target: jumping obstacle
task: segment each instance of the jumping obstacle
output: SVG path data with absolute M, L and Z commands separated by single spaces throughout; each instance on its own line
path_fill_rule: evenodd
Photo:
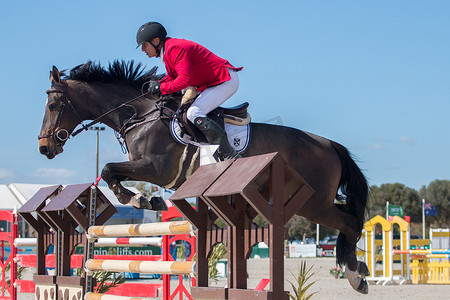
M 375 281 L 376 283 L 385 285 L 397 281 L 401 284 L 406 283 L 410 281 L 409 254 L 402 254 L 400 258 L 402 266 L 399 273 L 394 272 L 394 264 L 393 249 L 394 245 L 393 238 L 393 225 L 398 223 L 400 231 L 400 240 L 397 246 L 402 250 L 410 250 L 410 243 L 409 224 L 401 218 L 397 216 L 393 218 L 392 223 L 380 216 L 376 216 L 365 223 L 364 230 L 362 234 L 361 243 L 357 245 L 363 246 L 365 260 L 370 272 L 370 276 L 366 277 L 366 280 L 371 281 Z M 382 239 L 381 244 L 377 244 L 375 237 L 376 233 L 375 230 L 378 224 L 381 225 L 381 233 Z M 379 261 L 382 260 L 382 268 L 381 273 L 377 268 L 377 261 Z M 377 250 L 381 247 L 381 251 Z
M 17 255 L 11 254 L 14 262 L 22 267 L 29 268 L 36 268 L 37 264 L 37 259 L 36 254 L 20 254 L 20 247 L 37 247 L 37 238 L 15 238 L 13 243 L 10 247 Z M 99 238 L 95 244 L 97 246 L 140 246 L 149 245 L 162 247 L 162 237 L 154 237 L 142 238 L 136 237 L 134 238 Z M 158 283 L 142 283 L 138 284 L 126 282 L 113 289 L 114 292 L 127 294 L 131 290 L 144 289 L 147 291 L 146 295 L 152 295 L 156 296 L 163 285 Z M 153 261 L 158 261 L 162 260 L 162 255 L 120 255 L 118 252 L 118 255 L 95 255 L 94 258 L 99 259 L 130 260 Z M 20 293 L 35 293 L 35 286 L 32 280 L 17 279 L 14 275 L 10 276 L 10 283 L 13 287 L 20 288 Z M 71 257 L 71 268 L 83 268 L 83 255 L 72 254 Z M 46 255 L 45 264 L 45 268 L 54 269 L 56 265 L 55 254 Z M 17 231 L 13 227 L 10 232 L 13 236 L 17 236 Z M 12 211 L 4 211 L 10 217 L 14 216 Z
M 423 250 L 410 250 L 408 251 L 394 250 L 394 254 L 407 254 L 411 255 L 412 261 L 410 265 L 412 269 L 412 284 L 450 284 L 450 249 L 445 249 L 427 250 L 421 249 Z
M 163 273 L 191 273 L 195 267 L 196 285 L 191 287 L 192 297 L 200 299 L 275 299 L 285 300 L 289 298 L 284 288 L 284 242 L 287 232 L 284 226 L 289 220 L 306 202 L 314 192 L 304 180 L 276 153 L 263 155 L 202 166 L 175 192 L 170 199 L 196 229 L 196 259 L 195 265 L 190 262 L 171 262 L 157 265 L 131 261 L 125 263 L 93 260 L 93 240 L 97 236 L 108 236 L 112 232 L 105 226 L 102 233 L 96 234 L 98 227 L 93 227 L 89 233 L 90 226 L 101 225 L 116 212 L 93 184 L 64 187 L 58 186 L 39 192 L 30 204 L 23 206 L 19 212 L 38 233 L 38 257 L 37 268 L 39 272 L 45 269 L 45 251 L 50 244 L 56 245 L 58 250 L 56 254 L 57 268 L 56 276 L 44 276 L 39 274 L 35 276 L 37 298 L 42 298 L 46 295 L 67 295 L 68 299 L 80 299 L 86 294 L 87 299 L 102 299 L 104 295 L 92 293 L 94 283 L 91 279 L 91 270 L 109 269 L 118 271 L 135 270 L 147 271 L 154 270 Z M 265 242 L 270 248 L 270 285 L 268 290 L 247 290 L 247 260 L 251 253 L 252 247 L 259 242 Z M 227 288 L 208 287 L 208 257 L 216 243 L 223 243 L 228 249 L 228 271 Z M 70 265 L 68 255 L 79 242 L 85 244 L 86 274 L 82 278 L 67 275 Z M 129 236 L 139 235 L 145 226 L 135 226 L 130 235 L 130 226 L 127 225 L 122 234 Z M 259 228 L 252 220 L 259 214 L 266 220 L 268 225 Z M 219 217 L 227 224 L 227 228 L 218 228 L 214 223 Z M 197 207 L 192 207 L 186 199 L 197 197 Z M 80 236 L 74 228 L 79 227 L 90 234 Z M 172 239 L 167 235 L 163 235 L 163 244 Z M 164 284 L 163 292 L 171 289 Z M 51 233 L 50 228 L 56 229 L 57 234 Z M 115 299 L 133 299 L 128 296 Z M 166 228 L 164 232 L 175 232 Z
M 37 228 L 38 236 L 36 242 L 43 239 L 46 243 L 46 250 L 51 243 L 56 247 L 55 255 L 46 255 L 44 250 L 38 251 L 36 266 L 38 270 L 45 270 L 45 267 L 54 265 L 56 274 L 52 276 L 41 274 L 36 275 L 33 279 L 36 285 L 36 298 L 42 298 L 44 294 L 51 295 L 57 295 L 63 293 L 70 295 L 70 299 L 81 299 L 85 292 L 93 289 L 95 282 L 88 279 L 94 270 L 107 270 L 122 272 L 162 274 L 189 274 L 193 272 L 193 262 L 178 262 L 160 261 L 162 256 L 151 256 L 145 257 L 140 260 L 138 256 L 89 256 L 88 249 L 99 241 L 103 244 L 113 242 L 119 244 L 141 243 L 146 240 L 150 242 L 148 236 L 165 234 L 162 238 L 157 238 L 159 244 L 163 241 L 163 259 L 169 259 L 169 246 L 168 241 L 182 239 L 192 244 L 192 253 L 189 259 L 193 258 L 195 251 L 195 238 L 189 235 L 193 230 L 192 226 L 186 221 L 169 222 L 148 224 L 96 226 L 89 226 L 90 222 L 101 224 L 107 220 L 116 210 L 101 193 L 97 194 L 97 188 L 91 183 L 64 187 L 56 186 L 40 191 L 18 211 L 33 226 L 44 224 L 43 228 Z M 191 298 L 185 287 L 178 286 L 175 292 L 171 296 L 170 289 L 170 276 L 163 275 L 163 284 L 134 284 L 134 290 L 129 295 L 152 297 L 158 296 L 148 285 L 163 287 L 163 299 L 173 298 L 177 293 L 184 293 Z M 84 266 L 88 272 L 82 277 L 62 275 L 65 268 L 61 267 L 63 261 L 69 270 L 76 267 Z M 173 207 L 167 212 L 163 212 L 163 221 L 183 216 Z M 77 244 L 83 244 L 85 252 L 81 259 L 76 255 L 69 256 Z M 74 230 L 78 225 L 87 232 L 91 229 L 91 234 L 79 234 Z M 111 290 L 124 290 L 124 286 L 133 284 L 125 283 Z M 17 244 L 31 244 L 30 240 L 18 240 Z M 66 235 L 72 241 L 68 246 L 63 239 Z M 64 201 L 54 204 L 55 199 L 60 201 L 64 194 Z M 95 293 L 91 293 L 91 297 L 95 297 Z M 47 204 L 48 198 L 52 200 Z
M 30 224 L 37 233 L 37 248 L 36 252 L 37 260 L 36 274 L 34 278 L 36 299 L 44 299 L 46 294 L 55 296 L 66 295 L 71 299 L 81 299 L 84 293 L 83 287 L 87 282 L 85 276 L 71 276 L 71 262 L 70 255 L 78 244 L 85 242 L 85 235 L 76 230 L 79 226 L 82 230 L 87 230 L 90 217 L 101 225 L 117 211 L 97 187 L 92 184 L 69 185 L 64 188 L 59 185 L 42 188 L 17 211 Z M 56 261 L 55 275 L 47 275 L 45 269 L 47 253 L 50 245 L 54 245 Z M 94 209 L 91 204 L 95 203 Z
M 144 236 L 163 235 L 163 243 L 167 249 L 163 253 L 163 261 L 146 261 L 114 260 L 106 260 L 92 259 L 88 256 L 85 264 L 85 268 L 88 272 L 97 271 L 125 272 L 159 274 L 163 274 L 163 299 L 168 299 L 172 298 L 170 292 L 170 275 L 186 275 L 194 273 L 194 265 L 192 261 L 179 262 L 175 261 L 169 261 L 168 246 L 172 242 L 169 238 L 170 236 L 174 240 L 179 239 L 192 234 L 194 229 L 188 221 L 177 221 L 173 222 L 168 222 L 144 224 L 111 225 L 97 226 L 90 226 L 87 231 L 87 243 L 93 243 L 97 238 L 131 236 Z M 181 214 L 174 214 L 175 208 L 171 207 L 168 212 L 163 212 L 163 219 L 168 220 L 172 218 L 181 216 Z M 191 296 L 181 283 L 175 293 L 180 292 L 180 298 L 184 292 L 189 297 Z M 86 287 L 89 298 L 100 297 L 107 297 L 93 292 Z M 192 237 L 187 241 L 193 245 L 195 238 Z M 194 253 L 196 247 L 192 247 Z M 192 255 L 187 259 L 192 259 Z
M 239 159 L 200 167 L 172 196 L 170 200 L 196 228 L 196 249 L 197 261 L 195 265 L 197 286 L 191 286 L 191 295 L 197 299 L 289 299 L 284 289 L 284 241 L 286 232 L 284 225 L 301 207 L 313 193 L 312 189 L 306 184 L 300 176 L 287 166 L 277 153 Z M 247 290 L 247 279 L 246 260 L 250 255 L 253 245 L 261 241 L 270 246 L 270 290 Z M 224 243 L 228 248 L 228 279 L 226 288 L 208 287 L 208 256 L 216 243 Z M 269 224 L 264 227 L 258 227 L 252 221 L 259 213 Z M 228 224 L 228 228 L 219 228 L 213 223 L 219 217 Z M 197 207 L 192 207 L 186 199 L 197 196 Z M 86 299 L 102 299 L 103 295 L 88 293 Z M 186 269 L 192 266 L 186 265 Z M 123 268 L 128 269 L 129 265 Z
M 411 264 L 412 272 L 412 284 L 450 284 L 450 261 L 448 260 L 440 262 L 438 261 L 432 261 L 427 259 L 421 258 L 415 258 Z M 440 257 L 432 256 L 431 259 L 441 258 Z
M 171 296 L 170 287 L 170 275 L 192 275 L 194 272 L 193 261 L 187 261 L 182 262 L 172 261 L 152 261 L 130 260 L 103 260 L 93 258 L 95 259 L 86 259 L 85 268 L 88 272 L 97 271 L 125 272 L 159 274 L 163 274 L 163 299 L 173 299 L 174 294 L 180 293 L 180 299 L 183 293 L 187 295 L 189 299 L 191 299 L 189 293 L 181 282 L 176 291 Z M 101 295 L 88 290 L 89 297 L 85 299 L 100 299 Z M 163 259 L 168 259 L 169 243 L 165 242 L 165 249 Z M 171 237 L 175 239 L 181 235 L 187 235 L 189 231 L 184 231 L 178 230 L 178 234 Z M 190 244 L 196 239 L 191 237 Z M 153 228 L 152 232 L 157 235 L 157 232 Z M 155 227 L 158 227 L 159 223 L 155 223 Z M 196 247 L 192 247 L 194 253 Z M 192 259 L 192 256 L 187 259 Z
M 276 153 L 225 161 L 220 163 L 201 166 L 169 199 L 197 229 L 197 260 L 196 264 L 197 286 L 191 288 L 191 295 L 197 299 L 289 299 L 288 295 L 284 288 L 284 242 L 286 235 L 285 225 L 289 220 L 306 202 L 315 191 Z M 247 289 L 247 260 L 250 256 L 252 249 L 259 242 L 264 242 L 269 246 L 270 266 L 270 286 L 268 290 L 260 291 Z M 228 249 L 228 276 L 226 288 L 208 287 L 208 256 L 216 243 L 223 243 Z M 264 227 L 259 227 L 252 222 L 259 213 L 269 224 Z M 218 217 L 229 226 L 225 229 L 219 228 L 213 224 Z M 186 199 L 197 197 L 196 210 L 191 206 Z
M 0 294 L 0 299 L 8 299 L 17 300 L 17 293 L 14 279 L 17 277 L 17 267 L 14 261 L 14 257 L 16 256 L 16 248 L 12 246 L 10 249 L 10 253 L 7 259 L 5 259 L 5 254 L 2 247 L 1 260 L 0 262 L 1 266 L 1 274 L 0 285 L 1 289 Z M 0 219 L 8 223 L 11 229 L 9 232 L 5 231 L 0 232 L 0 240 L 3 247 L 4 243 L 12 245 L 14 241 L 17 237 L 18 224 L 18 220 L 17 215 L 9 211 L 0 211 Z M 10 266 L 9 276 L 10 282 L 8 283 L 6 277 L 7 273 L 5 269 L 8 265 Z
M 118 294 L 130 294 L 130 291 L 141 290 L 146 289 L 146 296 L 158 296 L 158 290 L 162 288 L 163 285 L 158 283 L 138 283 L 126 282 L 111 290 L 111 291 Z M 159 261 L 162 259 L 162 255 L 94 255 L 95 259 L 131 260 L 150 261 Z M 28 254 L 18 254 L 14 260 L 16 263 L 20 263 L 20 267 L 31 268 L 36 268 L 36 255 Z M 15 279 L 16 286 L 20 287 L 20 293 L 35 293 L 35 286 L 32 280 Z M 71 255 L 71 268 L 77 268 L 84 269 L 83 260 L 83 255 Z M 51 254 L 46 256 L 46 263 L 45 268 L 54 269 L 56 265 L 55 255 Z
M 448 275 L 450 266 L 448 261 L 437 261 L 437 259 L 448 259 L 450 255 L 450 251 L 446 249 L 418 249 L 425 246 L 428 247 L 433 242 L 433 233 L 430 231 L 431 240 L 410 240 L 409 224 L 401 218 L 396 215 L 391 222 L 380 216 L 376 216 L 366 223 L 358 247 L 363 250 L 358 253 L 359 256 L 363 255 L 370 271 L 371 275 L 365 278 L 370 281 L 374 281 L 378 284 L 409 283 L 415 284 L 420 283 L 447 284 L 449 283 Z M 400 240 L 393 240 L 393 230 L 394 224 L 398 224 L 400 232 Z M 381 240 L 375 240 L 375 230 L 377 225 L 381 225 Z M 394 269 L 394 262 L 399 262 L 401 269 Z M 382 261 L 381 270 L 377 269 L 379 261 Z
M 450 230 L 449 228 L 443 229 L 436 229 L 430 228 L 430 232 L 429 234 L 431 242 L 431 248 L 434 249 L 450 249 Z

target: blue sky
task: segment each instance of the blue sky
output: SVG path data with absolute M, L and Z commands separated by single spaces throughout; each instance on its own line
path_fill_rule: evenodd
M 116 59 L 133 60 L 144 63 L 148 68 L 157 65 L 162 73 L 165 69 L 157 59 L 149 59 L 139 50 L 135 50 L 135 34 L 140 25 L 152 19 L 163 23 L 172 37 L 186 38 L 204 45 L 236 66 L 245 66 L 240 75 L 240 89 L 227 103 L 227 107 L 249 100 L 253 121 L 260 122 L 276 119 L 287 125 L 318 134 L 343 144 L 355 155 L 371 184 L 399 182 L 416 189 L 436 179 L 449 179 L 449 156 L 450 142 L 448 137 L 450 102 L 450 2 L 443 1 L 166 1 L 0 1 L 0 91 L 2 107 L 0 114 L 2 145 L 0 149 L 0 183 L 80 183 L 95 180 L 95 132 L 86 132 L 67 142 L 64 153 L 50 160 L 39 154 L 37 137 L 41 127 L 50 68 L 54 65 L 61 69 L 68 69 L 92 59 L 105 65 Z M 100 163 L 126 160 L 111 130 L 100 133 Z

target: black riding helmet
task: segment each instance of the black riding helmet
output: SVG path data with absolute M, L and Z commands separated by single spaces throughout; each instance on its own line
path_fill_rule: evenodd
M 167 34 L 166 30 L 160 23 L 156 22 L 148 22 L 143 25 L 138 29 L 136 37 L 137 42 L 137 46 L 136 48 L 140 47 L 144 42 L 149 42 L 155 49 L 159 57 L 160 52 L 158 49 L 161 43 L 165 41 Z M 160 43 L 156 46 L 151 43 L 152 40 L 157 37 L 160 39 Z

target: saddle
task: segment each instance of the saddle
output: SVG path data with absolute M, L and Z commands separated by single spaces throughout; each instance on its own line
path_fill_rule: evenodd
M 212 119 L 223 128 L 225 123 L 228 123 L 241 126 L 249 124 L 251 119 L 250 114 L 246 111 L 249 105 L 248 101 L 234 107 L 228 108 L 219 107 L 208 113 L 207 117 Z M 208 141 L 202 132 L 191 122 L 187 119 L 187 111 L 198 96 L 195 91 L 193 94 L 191 89 L 184 95 L 180 106 L 176 112 L 175 117 L 178 122 L 183 134 L 189 134 L 195 141 L 202 143 L 207 143 Z

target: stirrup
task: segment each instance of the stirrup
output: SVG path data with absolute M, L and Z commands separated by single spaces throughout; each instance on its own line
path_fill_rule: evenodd
M 238 159 L 243 157 L 237 152 L 235 151 L 231 152 L 233 153 L 226 155 L 228 156 L 223 156 L 219 154 L 219 155 L 223 157 L 223 161 L 234 159 Z
M 222 161 L 241 158 L 243 157 L 237 151 L 233 149 L 231 145 L 228 144 L 226 147 L 229 149 L 225 155 L 222 150 L 221 152 L 221 147 L 218 148 L 217 153 L 219 157 Z M 227 143 L 229 142 L 227 141 L 226 141 Z

